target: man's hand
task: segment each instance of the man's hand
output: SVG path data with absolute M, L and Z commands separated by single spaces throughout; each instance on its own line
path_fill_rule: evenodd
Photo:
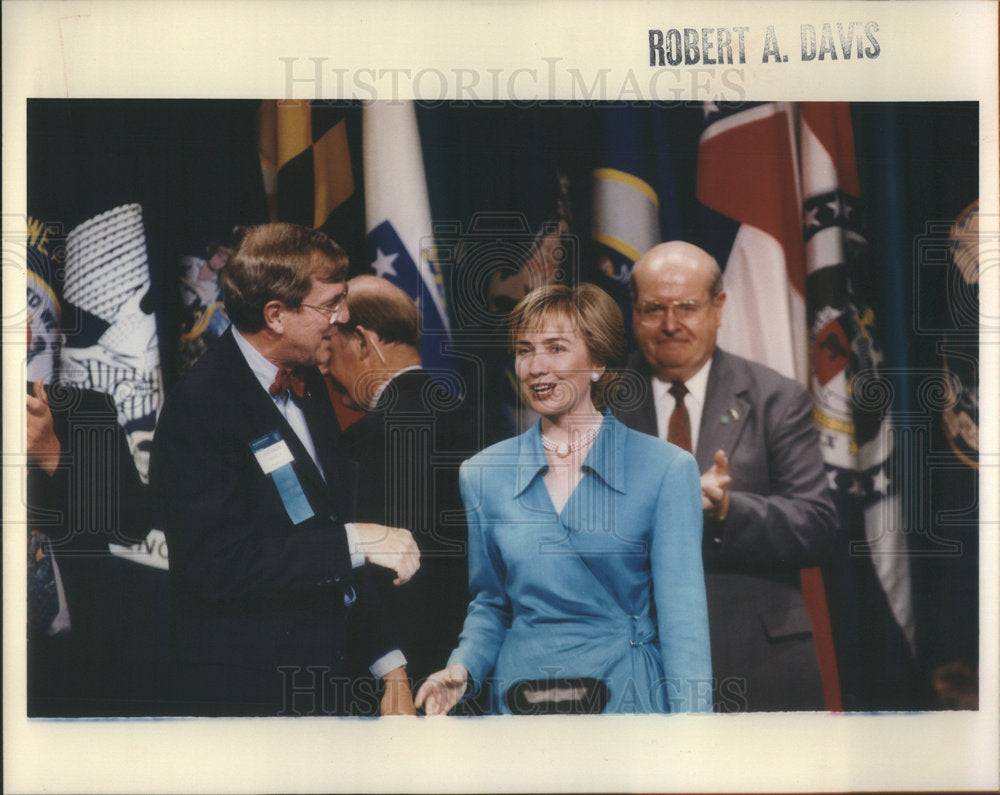
M 417 692 L 415 704 L 418 709 L 424 707 L 427 715 L 445 715 L 457 704 L 464 694 L 467 686 L 468 678 L 468 671 L 463 665 L 456 663 L 430 675 Z
M 387 673 L 383 678 L 385 689 L 380 705 L 380 714 L 384 716 L 389 715 L 416 715 L 409 682 L 405 668 L 399 667 Z
M 400 586 L 407 581 L 418 571 L 420 554 L 419 549 L 410 532 L 405 529 L 393 528 L 378 524 L 355 522 L 354 526 L 357 531 L 359 539 L 359 552 L 364 553 L 366 562 L 392 569 L 398 574 L 393 583 Z
M 34 385 L 34 397 L 27 395 L 27 455 L 44 469 L 50 477 L 54 474 L 58 466 L 61 450 L 61 446 L 54 430 L 54 424 L 44 383 L 40 378 Z
M 716 519 L 724 519 L 728 513 L 730 502 L 728 489 L 731 479 L 728 470 L 728 459 L 724 451 L 720 449 L 716 452 L 713 466 L 701 475 L 702 503 L 703 511 Z

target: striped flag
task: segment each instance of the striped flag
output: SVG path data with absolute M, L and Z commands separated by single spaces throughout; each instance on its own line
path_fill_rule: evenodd
M 710 102 L 704 104 L 705 124 L 699 145 L 697 197 L 704 205 L 732 222 L 719 224 L 730 232 L 712 250 L 724 271 L 727 297 L 725 318 L 718 337 L 720 347 L 766 365 L 804 385 L 808 384 L 808 336 L 806 324 L 806 284 L 801 215 L 801 195 L 796 140 L 796 107 L 787 103 L 764 103 L 726 107 Z M 806 568 L 801 573 L 802 594 L 812 622 L 827 709 L 841 709 L 839 677 L 822 574 L 818 568 Z
M 455 391 L 450 332 L 441 277 L 437 265 L 426 179 L 415 108 L 412 102 L 379 101 L 365 105 L 362 115 L 362 146 L 364 169 L 366 224 L 370 271 L 394 283 L 415 300 L 422 313 L 421 358 L 424 366 L 436 380 Z
M 718 259 L 725 272 L 727 296 L 726 317 L 719 334 L 719 346 L 768 366 L 804 384 L 808 384 L 808 352 L 806 328 L 805 270 L 802 245 L 801 212 L 794 111 L 790 103 L 765 103 L 732 107 L 705 103 L 705 125 L 699 145 L 697 196 L 702 204 L 738 223 L 724 259 Z
M 849 594 L 835 594 L 846 624 L 853 627 L 849 646 L 843 642 L 844 654 L 857 654 L 860 666 L 879 666 L 882 670 L 865 672 L 856 689 L 861 690 L 877 679 L 896 680 L 896 688 L 903 688 L 902 676 L 885 673 L 896 665 L 905 670 L 905 661 L 893 660 L 887 636 L 902 634 L 911 657 L 916 651 L 909 554 L 902 514 L 892 419 L 885 400 L 884 377 L 878 373 L 882 355 L 876 330 L 876 318 L 864 290 L 865 274 L 870 268 L 849 106 L 845 103 L 803 103 L 800 118 L 800 152 L 802 167 L 803 221 L 813 367 L 810 380 L 823 453 L 844 531 L 848 536 L 847 559 L 840 562 L 841 573 L 835 579 L 854 584 Z M 882 591 L 865 596 L 865 581 L 873 578 Z
M 881 402 L 879 364 L 882 358 L 874 314 L 865 294 L 868 243 L 863 234 L 863 215 L 849 106 L 842 103 L 766 103 L 726 108 L 706 103 L 706 127 L 699 150 L 698 197 L 708 207 L 734 221 L 722 248 L 728 298 L 719 344 L 809 385 L 829 480 L 846 542 L 827 569 L 831 613 L 837 618 L 837 657 L 833 659 L 832 630 L 829 626 L 825 589 L 817 569 L 803 570 L 803 590 L 811 616 L 827 626 L 818 628 L 817 644 L 829 707 L 833 674 L 842 673 L 843 695 L 849 707 L 874 708 L 899 704 L 908 685 L 889 671 L 906 671 L 908 662 L 898 659 L 891 637 L 900 636 L 900 646 L 913 656 L 914 636 L 909 560 L 897 484 L 891 416 Z M 871 684 L 877 678 L 891 684 L 895 677 L 898 694 Z

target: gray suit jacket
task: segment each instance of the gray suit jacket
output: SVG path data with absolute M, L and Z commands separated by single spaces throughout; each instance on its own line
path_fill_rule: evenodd
M 829 492 L 808 392 L 797 383 L 766 367 L 717 349 L 713 356 L 695 456 L 702 473 L 712 466 L 716 450 L 723 449 L 729 458 L 731 508 L 725 521 L 706 520 L 703 549 L 707 588 L 717 711 L 824 709 L 824 701 L 811 624 L 802 598 L 799 569 L 824 563 L 831 552 L 837 535 L 837 515 Z M 616 415 L 629 427 L 656 435 L 657 429 L 650 368 L 638 353 L 629 361 L 635 382 L 627 400 L 614 407 Z

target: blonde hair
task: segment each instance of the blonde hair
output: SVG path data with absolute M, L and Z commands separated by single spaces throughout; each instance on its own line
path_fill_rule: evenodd
M 616 385 L 625 362 L 626 341 L 623 317 L 620 308 L 606 292 L 592 284 L 584 283 L 573 287 L 557 284 L 537 288 L 528 293 L 515 307 L 509 319 L 509 341 L 512 351 L 519 336 L 527 329 L 537 327 L 554 315 L 566 318 L 583 341 L 592 360 L 597 364 L 605 366 L 605 371 L 591 387 L 591 396 L 596 408 L 604 408 L 614 395 Z

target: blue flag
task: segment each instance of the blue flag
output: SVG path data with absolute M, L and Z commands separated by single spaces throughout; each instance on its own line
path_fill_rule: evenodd
M 645 252 L 662 241 L 682 237 L 680 219 L 675 193 L 664 115 L 656 109 L 638 108 L 628 104 L 600 108 L 603 148 L 600 165 L 593 172 L 593 209 L 592 236 L 597 249 L 598 267 L 603 275 L 627 286 L 632 265 Z M 628 328 L 630 327 L 631 306 L 628 300 L 619 300 Z

